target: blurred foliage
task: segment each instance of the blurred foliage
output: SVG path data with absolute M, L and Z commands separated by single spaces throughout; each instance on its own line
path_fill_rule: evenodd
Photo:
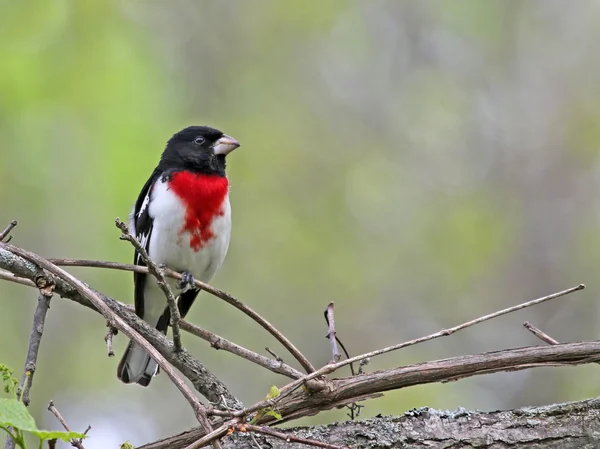
M 213 124 L 243 143 L 229 159 L 234 228 L 227 262 L 212 282 L 248 303 L 285 332 L 319 366 L 330 359 L 322 311 L 334 299 L 338 334 L 354 354 L 433 332 L 486 313 L 587 281 L 586 292 L 490 322 L 443 339 L 372 360 L 371 370 L 460 354 L 539 343 L 519 327 L 527 319 L 561 341 L 598 338 L 594 280 L 600 255 L 598 192 L 600 180 L 600 114 L 597 83 L 600 67 L 594 44 L 600 35 L 598 2 L 437 0 L 338 0 L 294 2 L 271 0 L 142 1 L 2 0 L 0 8 L 0 224 L 19 219 L 13 242 L 48 256 L 131 261 L 132 252 L 112 224 L 115 217 L 125 218 L 170 135 L 189 124 Z M 115 379 L 116 360 L 106 358 L 102 318 L 57 297 L 48 316 L 30 407 L 37 420 L 53 426 L 45 405 L 53 397 L 75 431 L 93 425 L 86 448 L 115 447 L 127 439 L 137 445 L 194 425 L 193 414 L 165 376 L 159 376 L 148 389 L 124 386 Z M 598 394 L 590 367 L 502 374 L 387 393 L 361 410 L 361 417 L 401 413 L 413 407 L 494 409 L 578 399 Z M 0 342 L 0 361 L 15 367 L 23 366 L 36 292 L 0 282 Z M 270 384 L 282 385 L 284 380 L 184 335 L 184 344 L 232 387 L 246 404 L 261 399 Z M 261 329 L 213 297 L 203 294 L 189 315 L 192 321 L 260 352 L 268 345 L 291 361 Z M 90 285 L 127 303 L 133 300 L 130 274 L 90 269 L 71 269 Z M 304 420 L 307 424 L 347 419 L 342 409 Z M 119 356 L 126 339 L 115 338 Z

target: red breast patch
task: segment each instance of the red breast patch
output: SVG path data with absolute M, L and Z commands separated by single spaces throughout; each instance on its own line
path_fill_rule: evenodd
M 228 191 L 228 181 L 226 177 L 211 175 L 207 175 L 181 171 L 173 174 L 169 183 L 169 187 L 183 202 L 186 208 L 185 219 L 180 234 L 186 231 L 190 232 L 190 247 L 196 252 L 203 248 L 214 236 L 211 227 L 214 217 L 224 215 L 223 203 Z

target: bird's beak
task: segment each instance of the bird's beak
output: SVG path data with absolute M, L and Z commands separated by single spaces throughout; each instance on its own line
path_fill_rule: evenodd
M 240 143 L 235 139 L 227 135 L 223 135 L 219 140 L 217 140 L 213 146 L 214 152 L 217 155 L 226 155 L 240 146 Z

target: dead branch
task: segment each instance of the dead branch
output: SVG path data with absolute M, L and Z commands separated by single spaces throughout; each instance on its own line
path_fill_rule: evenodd
M 48 409 L 58 420 L 67 432 L 72 432 L 66 421 L 62 416 L 56 407 L 52 399 L 49 404 Z M 84 449 L 84 447 L 81 439 L 71 439 L 71 445 L 79 449 Z M 91 430 L 91 426 L 88 426 L 86 430 L 83 432 L 85 436 Z
M 595 448 L 599 446 L 598 421 L 600 414 L 600 399 L 580 401 L 536 408 L 530 407 L 510 411 L 482 412 L 472 412 L 462 409 L 454 411 L 441 411 L 426 407 L 415 409 L 397 417 L 382 417 L 359 421 L 349 421 L 320 426 L 298 427 L 282 429 L 281 433 L 317 440 L 322 442 L 359 448 L 417 449 L 448 448 L 531 449 L 570 449 Z M 181 434 L 159 442 L 142 446 L 137 449 L 180 449 L 191 443 L 193 437 L 188 434 Z M 246 433 L 234 433 L 223 440 L 224 449 L 255 449 Z M 307 446 L 266 436 L 263 447 L 273 449 L 303 449 Z
M 332 373 L 338 369 L 349 364 L 406 347 L 450 335 L 458 331 L 475 325 L 499 316 L 503 315 L 554 299 L 581 290 L 585 288 L 585 284 L 581 284 L 572 288 L 530 301 L 468 321 L 448 329 L 444 329 L 438 332 L 422 337 L 350 358 L 333 364 L 329 364 L 310 374 L 308 374 L 302 378 L 288 384 L 280 389 L 280 396 L 273 400 L 262 401 L 245 410 L 239 411 L 234 414 L 236 416 L 241 416 L 249 414 L 266 407 L 271 407 L 281 401 L 288 395 L 292 393 L 307 381 L 325 375 Z
M 50 305 L 51 294 L 45 294 L 40 291 L 38 298 L 38 303 L 34 312 L 32 328 L 30 337 L 28 347 L 24 370 L 21 381 L 17 391 L 17 398 L 22 400 L 24 405 L 28 406 L 30 402 L 30 398 L 29 393 L 33 383 L 33 378 L 36 370 L 37 358 L 39 352 L 39 348 L 43 334 L 46 315 Z M 5 443 L 5 449 L 14 449 L 15 443 L 11 436 L 7 436 Z
M 525 322 L 523 325 L 525 328 L 531 332 L 537 337 L 548 344 L 555 345 L 559 344 L 559 342 L 548 335 L 536 327 L 534 326 L 529 322 Z
M 310 438 L 299 437 L 289 432 L 285 432 L 277 431 L 265 426 L 259 426 L 247 424 L 241 424 L 236 427 L 236 430 L 244 432 L 254 432 L 270 436 L 284 441 L 287 443 L 298 443 L 304 445 L 308 445 L 312 447 L 318 447 L 328 449 L 349 449 L 349 446 L 343 446 L 320 441 Z
M 12 229 L 13 229 L 17 226 L 18 222 L 16 220 L 12 220 L 2 232 L 0 232 L 0 242 L 1 242 L 8 236 Z
M 324 316 L 328 326 L 328 332 L 327 337 L 330 342 L 332 354 L 332 359 L 330 363 L 335 363 L 339 361 L 341 357 L 337 346 L 334 316 L 334 303 L 332 300 L 327 307 L 324 312 Z
M 180 323 L 180 328 L 209 342 L 214 349 L 230 352 L 267 369 L 271 371 L 288 377 L 293 379 L 297 379 L 303 376 L 301 372 L 278 360 L 269 358 L 229 341 L 226 339 L 189 322 L 182 320 Z
M 218 289 L 208 284 L 195 280 L 195 286 L 226 302 L 241 311 L 256 322 L 280 342 L 293 357 L 297 360 L 307 373 L 313 373 L 315 369 L 310 362 L 296 347 L 293 343 L 267 320 L 255 311 L 228 293 Z M 54 258 L 48 260 L 58 266 L 73 266 L 103 268 L 137 272 L 140 273 L 149 273 L 148 268 L 136 265 L 102 261 L 98 261 L 82 259 L 60 259 Z M 181 274 L 167 268 L 164 271 L 164 275 L 173 279 L 182 280 Z
M 181 318 L 174 294 L 168 284 L 162 271 L 150 257 L 143 246 L 134 236 L 129 233 L 129 227 L 117 217 L 115 224 L 122 231 L 121 239 L 129 241 L 140 255 L 141 259 L 147 267 L 150 273 L 155 279 L 159 287 L 165 295 L 170 313 L 170 325 L 172 329 L 174 346 L 176 352 L 181 352 L 182 348 L 180 329 L 179 325 Z

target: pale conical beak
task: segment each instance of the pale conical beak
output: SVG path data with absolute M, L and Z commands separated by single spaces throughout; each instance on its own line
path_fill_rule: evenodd
M 235 139 L 227 135 L 223 135 L 213 146 L 214 152 L 217 155 L 226 155 L 240 146 L 240 143 Z

